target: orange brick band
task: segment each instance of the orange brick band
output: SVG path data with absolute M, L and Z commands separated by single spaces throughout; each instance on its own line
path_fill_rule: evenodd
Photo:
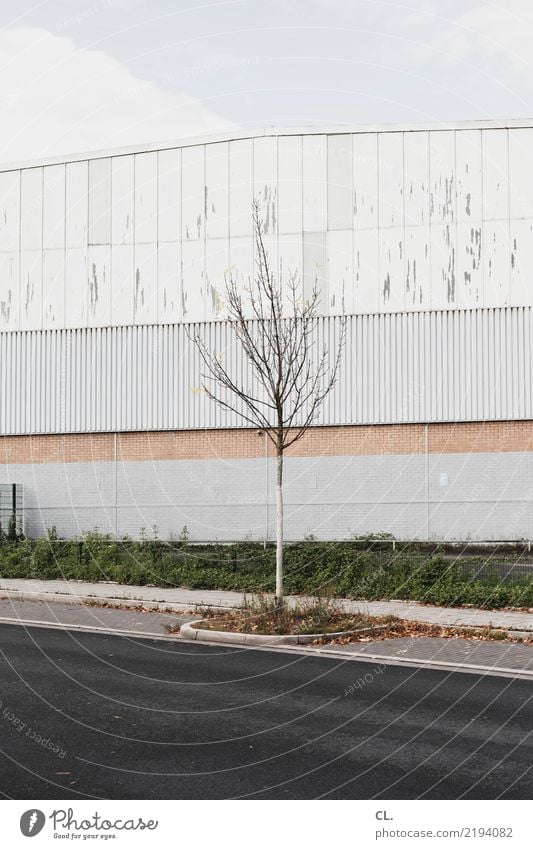
M 264 440 L 257 431 L 249 429 L 155 432 L 19 436 L 0 437 L 0 463 L 8 465 L 23 463 L 28 464 L 112 461 L 116 459 L 125 461 L 156 460 L 187 460 L 251 458 L 264 456 Z M 288 450 L 289 456 L 344 456 L 431 453 L 514 452 L 533 451 L 533 421 L 506 421 L 424 425 L 420 424 L 329 427 L 314 427 Z M 269 454 L 274 452 L 269 442 Z

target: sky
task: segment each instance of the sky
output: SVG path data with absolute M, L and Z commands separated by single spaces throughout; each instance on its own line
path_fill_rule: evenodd
M 309 0 L 115 0 L 51 0 L 10 2 L 0 0 L 0 161 L 9 162 L 87 150 L 180 139 L 241 128 L 386 124 L 419 124 L 484 119 L 528 119 L 533 117 L 533 3 L 529 0 Z

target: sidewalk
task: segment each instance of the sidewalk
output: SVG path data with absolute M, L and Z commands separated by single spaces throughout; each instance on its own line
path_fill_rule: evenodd
M 533 646 L 516 643 L 453 638 L 404 637 L 343 645 L 333 644 L 297 646 L 261 646 L 250 650 L 273 651 L 326 658 L 342 663 L 353 661 L 365 663 L 364 667 L 356 667 L 345 695 L 350 695 L 366 686 L 376 674 L 382 675 L 389 665 L 411 666 L 414 674 L 424 669 L 485 675 L 496 675 L 533 681 Z M 94 635 L 172 642 L 177 651 L 189 653 L 191 644 L 181 638 L 177 631 L 183 623 L 198 618 L 193 615 L 101 607 L 95 604 L 87 605 L 72 600 L 68 603 L 52 600 L 48 592 L 46 600 L 19 600 L 12 598 L 0 599 L 0 626 L 18 625 L 27 628 L 53 628 L 68 632 L 74 641 L 79 641 L 83 634 Z M 247 651 L 251 648 L 241 644 L 223 644 L 207 642 L 193 644 L 201 652 Z
M 0 578 L 0 597 L 23 601 L 34 600 L 69 603 L 96 603 L 134 607 L 170 612 L 178 612 L 204 606 L 221 607 L 238 607 L 242 605 L 243 593 L 207 590 L 174 589 L 155 587 L 122 585 L 111 583 L 93 583 L 76 581 Z M 523 632 L 533 632 L 533 612 L 436 607 L 415 602 L 395 601 L 365 601 L 339 600 L 346 611 L 363 610 L 373 615 L 395 615 L 401 618 L 432 624 L 479 627 L 488 626 Z

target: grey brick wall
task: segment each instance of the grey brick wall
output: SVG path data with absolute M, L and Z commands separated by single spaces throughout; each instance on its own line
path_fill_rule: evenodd
M 320 539 L 342 539 L 355 535 L 388 532 L 403 539 L 533 539 L 533 454 L 507 452 L 462 454 L 292 458 L 285 461 L 286 539 L 298 539 L 311 534 Z M 271 461 L 267 485 L 264 460 L 202 460 L 194 461 L 159 461 L 0 465 L 0 482 L 23 484 L 25 528 L 28 536 L 39 536 L 55 524 L 59 535 L 72 536 L 97 528 L 102 532 L 137 537 L 143 527 L 148 535 L 156 525 L 160 537 L 178 536 L 186 524 L 192 540 L 218 540 L 275 538 L 274 469 Z

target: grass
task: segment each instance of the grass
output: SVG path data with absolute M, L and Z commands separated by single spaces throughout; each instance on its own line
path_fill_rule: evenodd
M 384 627 L 373 635 L 359 634 L 346 634 L 327 642 L 341 645 L 356 642 L 380 641 L 398 638 L 415 638 L 427 637 L 432 638 L 465 639 L 479 641 L 500 641 L 529 644 L 533 644 L 533 638 L 525 638 L 503 630 L 486 627 L 473 628 L 452 626 L 442 626 L 407 620 L 401 620 L 396 623 L 391 623 L 390 627 Z M 320 644 L 323 640 L 319 637 L 314 644 Z
M 406 637 L 440 637 L 503 641 L 530 642 L 503 630 L 490 627 L 473 628 L 437 625 L 402 619 L 395 616 L 373 616 L 361 611 L 347 613 L 336 601 L 319 598 L 281 608 L 270 598 L 260 596 L 246 601 L 242 608 L 222 612 L 208 607 L 197 611 L 202 620 L 196 627 L 206 630 L 263 635 L 317 635 L 316 645 L 324 642 L 342 644 Z
M 305 602 L 280 608 L 273 599 L 261 595 L 246 602 L 244 607 L 222 613 L 208 609 L 199 611 L 204 620 L 197 627 L 207 630 L 219 630 L 247 634 L 270 635 L 306 635 L 342 633 L 356 629 L 365 629 L 386 626 L 401 621 L 393 616 L 375 617 L 362 612 L 354 613 L 346 613 L 335 601 L 328 599 L 311 599 Z

